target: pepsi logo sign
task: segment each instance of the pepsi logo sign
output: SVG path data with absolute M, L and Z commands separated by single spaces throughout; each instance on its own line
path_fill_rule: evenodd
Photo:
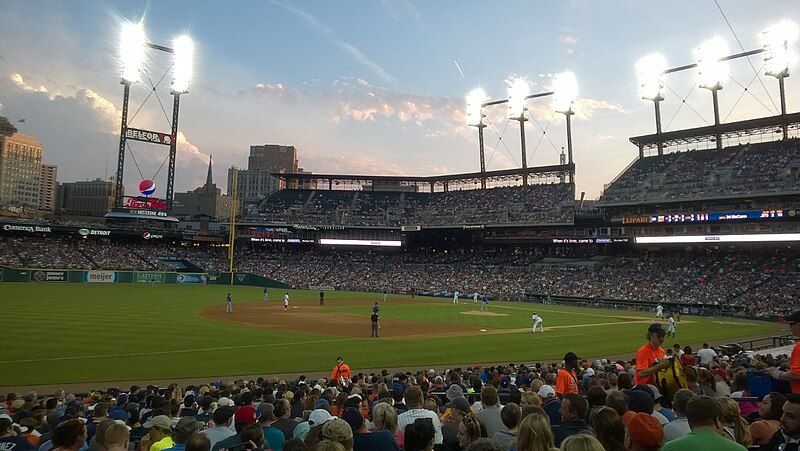
M 144 196 L 150 196 L 154 193 L 156 189 L 156 183 L 152 180 L 147 179 L 143 180 L 139 183 L 139 189 L 140 193 Z

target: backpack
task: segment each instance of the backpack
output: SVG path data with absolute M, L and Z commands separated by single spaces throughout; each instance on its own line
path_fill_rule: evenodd
M 664 369 L 659 371 L 656 376 L 656 383 L 661 393 L 668 402 L 664 404 L 670 405 L 677 391 L 684 388 L 688 388 L 687 374 L 696 378 L 696 370 L 692 367 L 684 366 L 677 358 L 670 359 L 671 365 Z

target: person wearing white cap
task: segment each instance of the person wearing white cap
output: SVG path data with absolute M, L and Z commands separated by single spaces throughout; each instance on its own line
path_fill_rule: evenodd
M 459 293 L 458 291 L 454 291 L 453 294 L 453 304 L 458 304 L 458 299 Z
M 531 331 L 531 332 L 535 333 L 538 327 L 542 332 L 544 332 L 543 325 L 543 320 L 535 311 L 532 316 L 533 327 Z
M 542 407 L 549 417 L 551 425 L 560 425 L 562 421 L 560 410 L 561 406 L 561 403 L 559 399 L 556 395 L 555 389 L 549 385 L 544 385 L 539 389 L 538 394 L 542 403 Z

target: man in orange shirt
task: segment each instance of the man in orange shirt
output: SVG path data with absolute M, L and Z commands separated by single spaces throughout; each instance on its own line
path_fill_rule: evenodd
M 350 368 L 347 364 L 343 362 L 343 359 L 340 355 L 337 359 L 337 365 L 332 369 L 331 379 L 335 381 L 339 385 L 345 385 L 345 383 L 349 382 L 352 376 Z
M 579 370 L 579 358 L 574 352 L 568 352 L 564 358 L 564 366 L 558 371 L 556 381 L 556 386 L 555 390 L 557 395 L 562 396 L 566 394 L 578 394 L 577 377 L 577 373 Z
M 776 379 L 789 381 L 792 393 L 800 393 L 800 341 L 794 345 L 790 358 L 788 371 L 782 371 L 778 368 L 770 368 L 766 370 L 769 375 Z M 791 332 L 795 336 L 800 337 L 800 310 L 797 310 L 782 320 L 788 324 Z
M 635 379 L 636 385 L 645 384 L 649 384 L 656 385 L 656 373 L 661 370 L 666 368 L 670 365 L 670 361 L 665 358 L 665 350 L 661 347 L 666 333 L 660 323 L 654 323 L 649 326 L 647 336 L 648 342 L 639 348 L 636 355 Z

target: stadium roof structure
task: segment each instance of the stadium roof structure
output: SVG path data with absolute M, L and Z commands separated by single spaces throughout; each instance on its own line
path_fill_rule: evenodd
M 796 131 L 800 130 L 800 112 L 783 115 L 778 115 L 720 124 L 638 136 L 629 138 L 631 142 L 639 148 L 640 157 L 644 157 L 644 149 L 658 148 L 659 142 L 665 147 L 713 141 L 719 136 L 723 139 L 731 139 L 753 135 L 770 134 L 783 127 Z
M 496 182 L 500 183 L 520 180 L 524 175 L 530 178 L 549 179 L 556 179 L 574 172 L 575 164 L 560 164 L 534 167 L 507 169 L 493 171 L 429 176 L 373 175 L 332 174 L 298 173 L 273 173 L 272 175 L 288 183 L 295 182 L 301 185 L 307 185 L 313 182 L 327 184 L 329 189 L 333 189 L 334 184 L 339 185 L 342 181 L 346 184 L 357 184 L 371 181 L 373 190 L 376 185 L 416 186 L 423 185 L 429 186 L 431 192 L 437 191 L 437 187 L 444 191 L 448 191 L 454 187 L 464 187 L 479 184 L 481 179 L 485 179 L 489 182 Z

